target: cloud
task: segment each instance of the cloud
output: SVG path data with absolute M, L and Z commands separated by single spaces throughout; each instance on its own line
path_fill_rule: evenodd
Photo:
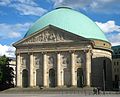
M 34 6 L 23 4 L 14 4 L 10 6 L 14 8 L 17 10 L 18 10 L 21 15 L 31 15 L 40 16 L 48 11 L 40 7 Z
M 0 40 L 1 44 L 0 45 L 0 56 L 5 55 L 8 57 L 15 57 L 15 48 L 11 46 L 7 45 L 2 45 L 2 41 L 3 41 L 7 39 L 8 40 L 13 39 L 17 39 L 23 36 L 31 25 L 33 23 L 27 23 L 19 24 L 21 23 L 15 24 L 9 24 L 1 23 L 0 26 L 1 30 L 0 31 Z
M 12 32 L 8 34 L 9 38 L 16 38 L 21 37 L 21 34 L 18 32 Z
M 119 45 L 120 45 L 120 33 L 116 34 L 115 34 L 108 37 L 108 40 L 111 42 L 112 46 Z
M 37 5 L 34 1 L 36 0 L 0 0 L 0 5 L 2 6 L 6 6 L 6 5 L 14 3 L 15 4 L 16 2 L 16 4 L 18 3 L 21 4 L 19 3 L 24 4 L 32 5 L 36 6 Z
M 11 0 L 13 4 L 14 3 L 18 3 L 25 4 L 33 6 L 37 6 L 37 5 L 34 1 L 36 0 Z
M 107 37 L 107 38 L 113 46 L 118 45 L 120 45 L 120 26 L 118 25 L 116 25 L 115 21 L 111 20 L 109 21 L 108 21 L 104 23 L 100 22 L 96 22 L 96 24 L 100 27 L 103 32 L 105 32 L 105 34 Z
M 0 0 L 0 6 L 5 6 L 11 3 L 10 0 Z
M 120 26 L 116 25 L 115 22 L 116 21 L 110 21 L 112 20 L 108 21 L 105 23 L 100 22 L 96 22 L 97 25 L 101 28 L 103 32 L 108 33 L 114 32 L 115 31 L 120 32 Z
M 15 57 L 15 48 L 11 46 L 3 45 L 0 44 L 0 56 L 6 55 L 8 57 Z
M 116 14 L 120 14 L 120 10 L 119 12 L 120 7 L 119 4 L 120 4 L 120 0 L 46 0 L 50 2 L 50 1 L 54 3 L 54 7 L 65 6 L 69 7 L 72 8 L 70 7 L 77 9 L 82 9 L 86 11 L 100 12 L 103 13 L 108 14 L 112 13 Z
M 23 36 L 24 34 L 28 29 L 30 27 L 32 23 L 16 24 L 9 24 L 1 23 L 0 26 L 1 29 L 0 32 L 1 39 L 10 38 L 17 38 Z
M 17 10 L 18 13 L 20 13 L 20 15 L 29 15 L 40 16 L 44 14 L 46 11 L 47 13 L 47 10 L 39 6 L 35 1 L 36 0 L 1 0 L 0 2 L 0 6 L 4 6 L 8 7 L 13 8 L 16 10 Z
M 52 0 L 50 1 L 54 2 L 54 7 L 65 6 L 75 8 L 82 8 L 89 5 L 92 1 L 90 0 Z
M 108 14 L 112 13 L 116 14 L 120 14 L 120 10 L 119 12 L 120 7 L 119 4 L 120 4 L 120 0 L 95 0 L 97 1 L 93 1 L 90 5 L 90 10 L 94 11 L 95 12 L 107 13 Z

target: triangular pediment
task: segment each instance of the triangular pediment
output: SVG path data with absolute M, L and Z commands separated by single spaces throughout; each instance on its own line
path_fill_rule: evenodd
M 27 37 L 15 43 L 14 46 L 21 45 L 36 44 L 51 43 L 58 43 L 65 42 L 63 43 L 68 42 L 66 43 L 70 42 L 74 42 L 87 41 L 91 41 L 87 39 L 77 35 L 71 33 L 66 31 L 50 25 L 46 27 L 45 28 L 35 33 L 34 33 Z

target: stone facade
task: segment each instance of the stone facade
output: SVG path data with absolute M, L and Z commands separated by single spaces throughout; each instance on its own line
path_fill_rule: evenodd
M 112 57 L 113 61 L 112 59 L 112 77 L 113 83 L 113 87 L 115 90 L 119 90 L 120 88 L 120 46 L 119 45 L 117 46 L 113 46 L 112 48 L 113 52 Z
M 98 45 L 97 47 L 96 41 L 91 40 L 81 37 L 58 28 L 53 26 L 48 26 L 43 29 L 15 43 L 14 46 L 16 47 L 17 65 L 17 86 L 20 87 L 34 87 L 38 86 L 47 87 L 85 87 L 83 86 L 92 87 L 90 86 L 97 87 L 103 87 L 103 69 L 105 72 L 105 78 L 106 88 L 111 88 L 111 80 L 112 82 L 111 75 L 111 53 L 109 43 L 105 42 L 99 41 L 99 46 Z M 107 45 L 105 45 L 100 46 L 101 43 L 102 44 L 103 43 Z
M 12 61 L 9 62 L 9 66 L 13 68 L 14 77 L 13 80 L 14 85 L 16 86 L 16 78 L 15 80 L 16 76 L 16 62 L 15 58 L 11 58 L 10 56 L 10 60 Z

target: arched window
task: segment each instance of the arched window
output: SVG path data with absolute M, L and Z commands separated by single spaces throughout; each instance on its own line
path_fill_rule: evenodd
M 49 86 L 51 87 L 55 87 L 56 85 L 56 79 L 55 74 L 55 70 L 53 68 L 49 70 Z
M 22 72 L 22 86 L 24 87 L 28 87 L 29 85 L 28 74 L 28 70 L 26 69 L 25 68 Z
M 83 72 L 82 68 L 78 68 L 77 71 L 77 87 L 83 87 Z

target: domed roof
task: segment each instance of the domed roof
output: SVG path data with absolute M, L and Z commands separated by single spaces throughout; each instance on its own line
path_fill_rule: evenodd
M 89 18 L 81 13 L 72 9 L 68 8 L 59 8 L 54 10 L 50 12 L 49 12 L 41 17 L 42 18 L 38 19 L 28 31 L 25 36 L 26 37 L 33 33 L 34 33 L 39 30 L 45 27 L 45 26 L 52 25 L 62 29 L 68 31 L 72 33 L 86 38 L 93 39 L 97 39 L 105 41 L 109 42 L 108 41 L 105 36 L 101 29 Z

